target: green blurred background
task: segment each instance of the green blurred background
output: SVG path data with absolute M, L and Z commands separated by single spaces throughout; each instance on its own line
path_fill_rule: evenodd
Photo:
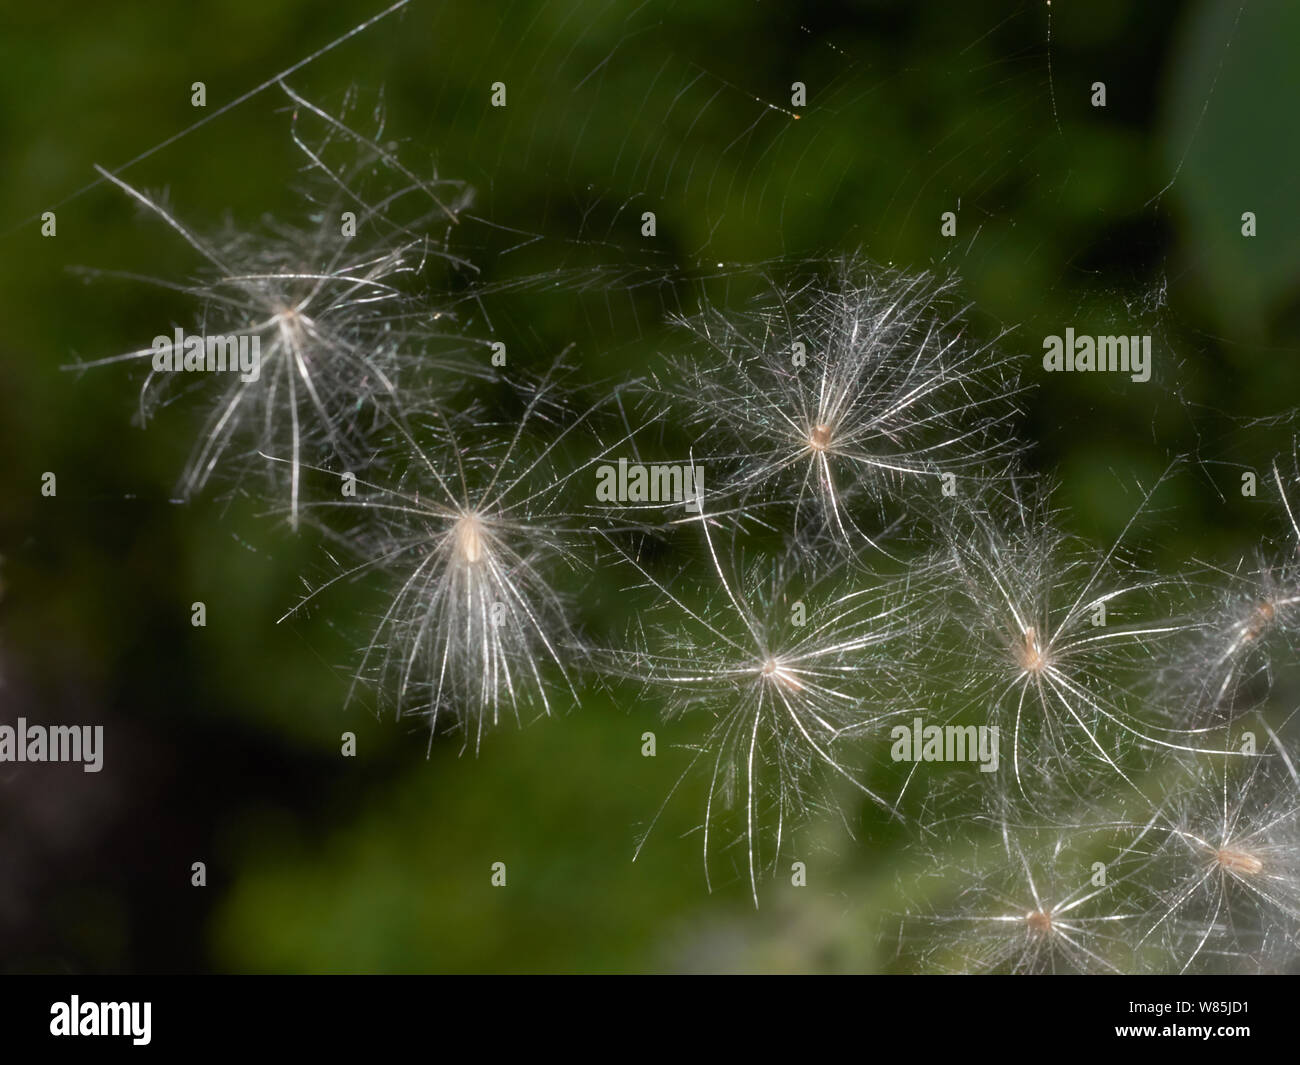
M 420 732 L 342 705 L 354 631 L 344 602 L 280 626 L 272 624 L 327 567 L 319 543 L 269 522 L 256 500 L 168 502 L 196 426 L 192 413 L 168 410 L 144 432 L 129 424 L 139 380 L 110 368 L 77 378 L 59 366 L 129 350 L 193 308 L 146 285 L 75 277 L 72 265 L 184 278 L 198 265 L 185 245 L 104 184 L 58 206 L 58 237 L 41 238 L 37 214 L 196 120 L 189 85 L 206 82 L 210 111 L 335 38 L 381 6 L 317 1 L 51 3 L 9 5 L 0 20 L 0 555 L 0 716 L 106 725 L 106 770 L 0 766 L 0 966 L 12 971 L 874 969 L 891 964 L 876 919 L 896 904 L 904 840 L 814 822 L 797 846 L 810 865 L 807 889 L 772 880 L 755 913 L 739 854 L 704 888 L 697 834 L 701 789 L 678 795 L 635 864 L 633 842 L 680 772 L 691 723 L 658 724 L 654 702 L 594 692 L 560 718 L 493 736 L 477 758 L 440 744 L 427 761 Z M 462 247 L 503 294 L 497 327 L 541 366 L 566 345 L 591 380 L 647 368 L 663 347 L 663 287 L 598 286 L 573 299 L 542 284 L 556 271 L 634 264 L 650 273 L 856 251 L 901 267 L 958 271 L 975 331 L 1024 356 L 1034 466 L 1059 472 L 1073 530 L 1107 542 L 1133 511 L 1133 478 L 1150 479 L 1177 453 L 1201 459 L 1173 485 L 1156 555 L 1166 565 L 1239 552 L 1278 527 L 1274 510 L 1237 492 L 1241 467 L 1260 469 L 1291 441 L 1291 425 L 1240 422 L 1288 412 L 1300 396 L 1300 111 L 1300 7 L 1288 2 L 1058 2 L 1042 3 L 479 2 L 415 2 L 292 77 L 296 91 L 332 107 L 350 86 L 386 96 L 389 135 L 478 191 Z M 274 87 L 126 171 L 133 184 L 160 191 L 195 228 L 301 217 L 285 99 Z M 1156 365 L 1150 384 L 1041 373 L 1041 338 L 1072 325 L 1081 333 L 1153 333 Z M 357 732 L 360 757 L 339 758 L 341 730 Z M 791 82 L 807 84 L 808 106 L 789 116 Z M 625 622 L 612 595 L 597 620 L 615 630 Z M 659 733 L 660 757 L 639 756 L 644 729 Z M 491 82 L 507 83 L 507 108 L 488 107 Z M 208 627 L 189 627 L 192 601 L 207 602 Z M 40 496 L 41 472 L 58 472 L 58 497 Z M 643 210 L 658 214 L 657 238 L 640 238 Z M 957 237 L 940 236 L 940 213 L 957 211 Z M 1241 212 L 1256 212 L 1259 236 L 1241 237 Z M 207 863 L 207 887 L 189 886 L 193 861 Z M 496 860 L 510 870 L 506 889 L 488 884 Z M 1089 105 L 1096 81 L 1106 83 L 1107 107 Z

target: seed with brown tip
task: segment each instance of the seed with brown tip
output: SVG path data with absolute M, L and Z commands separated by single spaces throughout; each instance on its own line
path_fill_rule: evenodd
M 1024 631 L 1023 646 L 1016 648 L 1018 661 L 1023 669 L 1028 672 L 1037 673 L 1046 668 L 1047 659 L 1040 645 L 1036 628 L 1030 627 Z
M 1255 875 L 1262 871 L 1263 863 L 1256 857 L 1248 852 L 1236 848 L 1227 847 L 1219 849 L 1216 853 L 1216 862 L 1224 869 L 1230 872 L 1248 875 Z
M 1247 640 L 1256 640 L 1271 625 L 1276 615 L 1276 609 L 1270 601 L 1264 601 L 1256 607 L 1246 625 L 1243 636 Z

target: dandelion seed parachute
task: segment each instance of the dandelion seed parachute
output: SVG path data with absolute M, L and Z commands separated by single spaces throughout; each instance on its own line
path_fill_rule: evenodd
M 388 601 L 360 658 L 355 685 L 370 682 L 400 716 L 426 718 L 433 737 L 444 724 L 460 731 L 465 745 L 478 750 L 485 735 L 508 719 L 522 725 L 526 714 L 551 715 L 559 692 L 576 697 L 575 683 L 587 655 L 560 579 L 587 566 L 578 544 L 589 534 L 583 522 L 563 509 L 565 487 L 597 459 L 587 453 L 566 469 L 561 459 L 592 411 L 573 413 L 561 403 L 557 384 L 550 377 L 527 394 L 518 424 L 507 426 L 487 420 L 477 407 L 449 413 L 435 406 L 393 418 L 388 447 L 398 455 L 392 484 L 359 481 L 356 498 L 308 503 L 308 513 L 359 561 L 307 595 L 298 610 L 338 580 L 383 580 Z M 345 519 L 344 528 L 334 531 L 330 517 Z
M 1017 789 L 1030 805 L 1085 798 L 1097 788 L 1097 769 L 1137 791 L 1133 776 L 1154 753 L 1203 750 L 1203 740 L 1192 731 L 1161 724 L 1147 711 L 1149 682 L 1158 647 L 1186 630 L 1189 622 L 1172 612 L 1168 592 L 1178 583 L 1137 569 L 1120 558 L 1123 537 L 1106 552 L 1096 552 L 1057 531 L 1042 499 L 1020 503 L 1018 495 L 1010 522 L 973 507 L 947 533 L 956 597 L 952 612 L 961 638 L 950 677 L 961 698 L 957 713 L 986 715 L 1010 741 L 1010 763 Z
M 1146 828 L 1116 839 L 1112 829 L 1077 825 L 1063 829 L 1003 822 L 999 843 L 944 871 L 947 885 L 956 885 L 956 896 L 904 915 L 902 946 L 916 955 L 915 964 L 940 972 L 1034 975 L 1123 973 L 1131 967 L 1132 946 L 1144 914 L 1138 882 L 1151 862 Z M 1100 876 L 1095 863 L 1100 859 L 1105 869 Z M 979 825 L 972 824 L 967 831 L 979 832 Z
M 706 881 L 711 885 L 710 861 L 717 837 L 737 821 L 751 893 L 757 905 L 759 872 L 774 867 L 789 828 L 816 806 L 839 808 L 845 796 L 859 796 L 895 816 L 890 801 L 865 783 L 865 756 L 887 732 L 886 720 L 912 711 L 900 682 L 919 643 L 909 611 L 921 606 L 909 600 L 905 583 L 845 584 L 846 569 L 807 582 L 792 560 L 750 563 L 724 556 L 707 514 L 698 519 L 717 585 L 703 603 L 695 606 L 685 591 L 670 588 L 628 557 L 659 597 L 656 620 L 644 628 L 634 649 L 610 654 L 614 672 L 654 689 L 663 698 L 667 717 L 705 718 L 689 764 L 668 798 L 694 769 L 709 777 L 701 840 Z
M 1153 899 L 1142 939 L 1152 957 L 1180 972 L 1223 971 L 1281 971 L 1300 954 L 1300 785 L 1295 756 L 1261 717 L 1253 726 L 1262 744 L 1257 755 L 1241 753 L 1185 762 L 1159 810 L 1163 841 L 1158 851 L 1152 886 Z
M 679 319 L 696 354 L 677 361 L 659 388 L 676 398 L 700 433 L 698 451 L 727 466 L 732 488 L 748 505 L 777 506 L 790 513 L 790 530 L 797 536 L 827 536 L 843 547 L 875 543 L 891 523 L 885 512 L 900 505 L 913 516 L 941 497 L 943 473 L 975 480 L 999 475 L 1022 447 L 1011 432 L 1019 386 L 1010 360 L 967 337 L 950 302 L 952 282 L 880 268 L 851 258 L 821 268 L 787 269 L 788 279 L 768 279 L 763 294 L 740 310 L 706 302 L 700 314 Z
M 181 479 L 180 494 L 189 497 L 204 487 L 218 465 L 233 453 L 246 460 L 260 454 L 290 457 L 281 469 L 287 474 L 291 522 L 297 525 L 303 464 L 335 463 L 343 470 L 362 464 L 381 408 L 395 404 L 409 377 L 441 373 L 442 391 L 451 391 L 469 370 L 450 313 L 423 298 L 421 279 L 430 260 L 449 255 L 426 233 L 436 221 L 445 227 L 464 203 L 464 191 L 451 186 L 457 197 L 444 203 L 445 183 L 422 181 L 397 167 L 387 150 L 315 107 L 311 112 L 332 122 L 321 144 L 309 147 L 295 128 L 294 136 L 327 197 L 309 206 L 310 224 L 298 226 L 268 221 L 261 233 L 241 232 L 229 227 L 209 239 L 188 228 L 164 202 L 101 170 L 101 174 L 179 234 L 205 260 L 203 274 L 187 284 L 158 279 L 152 283 L 193 296 L 200 306 L 196 333 L 203 336 L 242 337 L 260 346 L 260 369 L 254 378 L 207 372 L 183 384 L 215 397 Z M 139 418 L 143 422 L 183 390 L 174 372 L 151 370 L 140 387 Z M 76 369 L 118 362 L 152 362 L 153 347 L 78 365 Z M 426 201 L 424 216 L 397 220 L 394 205 L 420 197 Z M 328 160 L 342 139 L 358 154 L 348 168 L 339 168 Z M 371 194 L 363 178 L 377 175 L 391 184 L 382 194 Z M 285 88 L 301 107 L 312 106 Z M 341 220 L 350 210 L 355 228 Z
M 1243 558 L 1234 567 L 1206 566 L 1206 581 L 1213 599 L 1189 637 L 1170 650 L 1160 683 L 1170 694 L 1170 717 L 1196 726 L 1223 724 L 1262 704 L 1272 691 L 1275 664 L 1294 662 L 1294 650 L 1300 646 L 1300 525 L 1291 497 L 1298 482 L 1294 464 L 1286 475 L 1280 463 L 1273 463 L 1270 479 L 1287 520 L 1287 545 L 1279 551 L 1256 550 L 1253 561 Z

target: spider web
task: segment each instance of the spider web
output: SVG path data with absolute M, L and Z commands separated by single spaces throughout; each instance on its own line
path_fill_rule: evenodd
M 120 161 L 98 159 L 125 179 L 182 186 L 212 126 L 287 107 L 280 80 L 328 108 L 351 80 L 388 88 L 391 132 L 435 155 L 444 174 L 474 186 L 479 200 L 458 237 L 486 278 L 519 286 L 587 274 L 575 288 L 613 298 L 693 272 L 731 270 L 741 263 L 862 252 L 881 263 L 958 270 L 989 315 L 1037 331 L 1027 311 L 1045 303 L 1053 316 L 1100 288 L 1155 316 L 1165 312 L 1200 266 L 1195 256 L 1168 270 L 1169 227 L 1181 180 L 1233 74 L 1232 43 L 1252 19 L 1245 3 L 1232 3 L 1202 37 L 1191 114 L 1169 120 L 1163 155 L 1141 159 L 1125 191 L 1088 192 L 1089 156 L 1131 152 L 1133 135 L 1150 135 L 1158 116 L 1162 69 L 1184 23 L 1173 4 L 1153 5 L 1134 18 L 1035 0 L 998 13 L 959 4 L 923 12 L 904 5 L 816 9 L 752 2 L 697 9 L 692 5 L 511 0 L 491 5 L 414 3 L 381 8 L 335 35 L 305 34 L 300 58 L 215 106 L 195 124 Z M 1145 71 L 1115 69 L 1107 47 L 1121 37 L 1137 38 L 1122 55 L 1148 54 Z M 1098 109 L 1088 99 L 1097 80 L 1107 84 L 1111 100 Z M 655 212 L 656 234 L 641 236 L 644 212 Z M 955 215 L 955 235 L 940 233 L 944 211 Z M 491 105 L 496 84 L 505 86 L 505 106 Z M 1038 291 L 1017 297 L 1015 284 Z

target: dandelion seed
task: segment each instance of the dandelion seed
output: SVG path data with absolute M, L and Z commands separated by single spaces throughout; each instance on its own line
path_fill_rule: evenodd
M 1134 902 L 1135 884 L 1152 861 L 1144 846 L 1149 825 L 1117 845 L 1109 841 L 1115 826 L 1075 825 L 1054 829 L 1001 822 L 1001 844 L 992 856 L 980 855 L 970 864 L 942 870 L 946 881 L 960 885 L 954 900 L 941 902 L 933 913 L 919 909 L 904 917 L 904 947 L 918 950 L 928 966 L 944 971 L 971 973 L 1047 974 L 1120 973 L 1128 961 L 1130 940 L 1144 913 Z M 1101 855 L 1109 874 L 1099 882 L 1092 863 Z
M 702 433 L 698 448 L 732 467 L 732 487 L 751 503 L 792 507 L 796 535 L 828 533 L 841 545 L 874 543 L 881 533 L 862 529 L 863 505 L 879 511 L 906 485 L 908 506 L 936 493 L 940 473 L 959 472 L 972 478 L 997 472 L 1020 448 L 1008 430 L 1019 388 L 1008 361 L 966 340 L 945 303 L 950 285 L 846 260 L 830 281 L 815 277 L 771 283 L 770 296 L 747 310 L 733 311 L 712 306 L 681 323 L 704 349 L 694 362 L 677 361 L 672 380 L 661 389 L 677 398 Z M 928 478 L 936 487 L 918 487 Z
M 1260 727 L 1271 743 L 1261 755 L 1190 762 L 1159 809 L 1164 841 L 1159 851 L 1153 893 L 1156 899 L 1142 940 L 1156 945 L 1156 957 L 1173 957 L 1179 971 L 1223 968 L 1278 970 L 1300 955 L 1300 786 L 1293 760 L 1274 731 L 1261 718 Z
M 710 715 L 705 734 L 669 799 L 693 768 L 705 769 L 709 780 L 702 834 L 705 877 L 711 888 L 710 851 L 729 810 L 738 813 L 751 893 L 757 906 L 759 871 L 775 866 L 788 823 L 803 817 L 816 802 L 836 805 L 828 786 L 838 781 L 895 815 L 892 804 L 865 785 L 854 748 L 885 719 L 911 711 L 897 684 L 918 641 L 907 611 L 922 605 L 908 600 L 905 587 L 881 583 L 865 590 L 843 591 L 841 570 L 800 591 L 799 574 L 791 563 L 736 563 L 742 577 L 733 577 L 718 548 L 708 515 L 698 519 L 718 585 L 710 602 L 696 608 L 625 555 L 660 596 L 659 617 L 638 650 L 611 654 L 615 672 L 653 687 L 664 697 L 668 717 L 701 712 Z M 793 623 L 793 603 L 808 605 L 806 624 Z
M 335 200 L 315 213 L 315 223 L 302 228 L 270 224 L 267 232 L 254 235 L 227 230 L 209 241 L 186 226 L 165 204 L 103 170 L 99 173 L 165 222 L 202 256 L 207 272 L 187 285 L 159 279 L 152 283 L 193 296 L 201 305 L 199 334 L 242 338 L 260 345 L 260 370 L 254 378 L 210 373 L 203 384 L 218 394 L 181 479 L 180 493 L 187 497 L 202 489 L 235 442 L 248 437 L 252 453 L 288 454 L 290 523 L 297 524 L 304 464 L 337 462 L 342 469 L 360 464 L 368 451 L 367 435 L 384 406 L 396 405 L 399 383 L 409 370 L 422 374 L 455 371 L 454 384 L 466 373 L 448 311 L 430 308 L 414 290 L 429 259 L 445 254 L 412 225 L 396 223 L 391 216 L 393 200 L 419 193 L 436 202 L 429 212 L 441 216 L 448 209 L 432 184 L 418 183 L 391 190 L 370 206 L 349 183 L 351 177 L 328 168 L 324 160 L 294 133 L 295 137 L 327 180 Z M 176 374 L 152 368 L 142 385 L 139 406 L 141 423 L 177 395 Z M 151 361 L 156 349 L 149 348 L 73 366 L 78 369 L 120 362 Z M 344 235 L 337 221 L 344 206 L 358 215 L 356 236 Z M 376 157 L 364 156 L 357 169 L 371 169 Z
M 586 653 L 572 622 L 570 605 L 557 589 L 559 575 L 585 565 L 577 546 L 586 531 L 559 507 L 564 487 L 595 460 L 585 460 L 565 472 L 557 463 L 561 449 L 586 422 L 590 412 L 571 416 L 559 403 L 555 378 L 549 377 L 530 395 L 516 428 L 498 442 L 495 426 L 471 411 L 454 416 L 437 414 L 394 420 L 393 446 L 405 454 L 408 468 L 393 487 L 359 479 L 356 499 L 308 503 L 311 514 L 344 513 L 355 521 L 352 527 L 332 535 L 362 560 L 309 594 L 297 610 L 338 581 L 381 575 L 392 589 L 387 607 L 361 657 L 356 680 L 374 679 L 382 696 L 392 698 L 400 715 L 427 718 L 432 738 L 442 723 L 451 720 L 477 752 L 484 735 L 508 716 L 520 725 L 528 709 L 551 715 L 555 690 L 567 690 L 576 700 L 575 673 Z M 555 430 L 544 444 L 528 437 L 540 423 Z
M 1187 621 L 1164 613 L 1149 622 L 1124 622 L 1124 616 L 1160 608 L 1160 592 L 1172 582 L 1152 575 L 1122 574 L 1115 558 L 1119 543 L 1103 554 L 1093 554 L 1052 529 L 1040 502 L 1019 507 L 1009 529 L 972 509 L 970 529 L 952 530 L 951 564 L 959 582 L 959 601 L 953 606 L 962 641 L 960 683 L 970 694 L 963 711 L 985 712 L 1011 737 L 1013 773 L 1021 795 L 1042 800 L 1053 787 L 1090 787 L 1095 780 L 1088 767 L 1099 762 L 1134 788 L 1125 752 L 1134 750 L 1199 751 L 1193 732 L 1160 725 L 1145 712 L 1146 700 L 1141 689 L 1161 642 L 1187 630 Z
M 1172 715 L 1195 724 L 1224 724 L 1250 709 L 1266 697 L 1272 685 L 1274 660 L 1300 646 L 1300 530 L 1278 465 L 1274 462 L 1272 479 L 1287 517 L 1292 543 L 1283 554 L 1271 556 L 1261 550 L 1249 566 L 1244 559 L 1233 569 L 1208 565 L 1209 574 L 1225 585 L 1215 590 L 1217 599 L 1198 626 L 1194 638 L 1174 650 L 1166 664 L 1161 683 L 1172 692 Z

